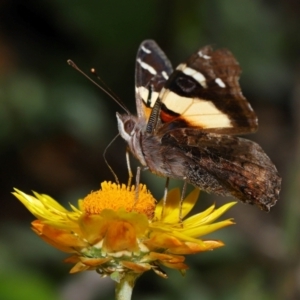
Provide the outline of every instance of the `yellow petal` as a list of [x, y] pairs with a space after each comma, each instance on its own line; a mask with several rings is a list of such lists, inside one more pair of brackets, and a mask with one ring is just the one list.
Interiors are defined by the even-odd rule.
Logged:
[[167, 254], [155, 252], [152, 252], [148, 255], [151, 260], [156, 260], [163, 261], [171, 263], [177, 263], [182, 262], [186, 259], [185, 258], [184, 256], [175, 255], [171, 254]]
[[203, 236], [222, 228], [227, 226], [235, 224], [232, 220], [224, 220], [226, 221], [221, 221], [216, 223], [205, 225], [203, 225], [196, 227], [185, 229], [182, 230], [182, 233], [185, 235], [192, 237], [198, 237]]
[[42, 238], [53, 246], [63, 251], [68, 252], [75, 252], [76, 249], [80, 249], [89, 246], [80, 236], [68, 231], [55, 228], [46, 224], [39, 220], [32, 221], [32, 229]]
[[182, 243], [182, 242], [177, 238], [169, 234], [157, 232], [152, 234], [149, 240], [145, 240], [144, 243], [150, 249], [167, 249], [171, 247], [177, 247], [183, 244]]
[[191, 226], [202, 226], [202, 225], [211, 223], [217, 219], [223, 214], [230, 208], [236, 204], [238, 202], [229, 202], [231, 203], [226, 203], [226, 204], [217, 209], [213, 209], [216, 207], [214, 205], [210, 207], [203, 212], [190, 217], [183, 222], [183, 228], [187, 228]]
[[111, 257], [99, 258], [92, 258], [84, 257], [80, 257], [80, 261], [87, 266], [92, 267], [97, 267], [108, 262], [112, 260], [112, 258]]
[[213, 249], [217, 248], [222, 247], [225, 245], [222, 241], [214, 240], [205, 240], [204, 242], [208, 250], [209, 249]]
[[192, 192], [191, 191], [185, 199], [184, 199], [182, 207], [182, 216], [183, 218], [189, 213], [196, 203], [199, 197], [200, 191], [199, 189], [195, 188]]
[[168, 252], [175, 254], [187, 255], [188, 254], [193, 254], [210, 250], [224, 246], [224, 245], [225, 244], [220, 241], [216, 241], [210, 240], [208, 241], [202, 241], [202, 243], [187, 242], [182, 245], [181, 247], [177, 247], [168, 249]]
[[41, 201], [40, 202], [44, 204], [45, 207], [48, 207], [53, 209], [54, 210], [61, 212], [68, 213], [69, 211], [67, 210], [62, 206], [55, 200], [51, 197], [49, 195], [43, 194], [38, 194], [38, 193], [33, 191], [34, 194], [37, 199]]
[[181, 270], [186, 270], [190, 268], [185, 264], [183, 263], [171, 263], [163, 261], [162, 260], [161, 264], [169, 268]]
[[183, 221], [183, 227], [198, 226], [201, 224], [202, 220], [208, 216], [214, 211], [215, 207], [215, 205], [212, 205], [204, 211], [195, 215], [192, 216]]
[[121, 261], [122, 265], [127, 268], [132, 270], [137, 273], [142, 273], [151, 269], [152, 268], [150, 264], [142, 263], [136, 263], [129, 261]]
[[11, 193], [20, 200], [32, 214], [38, 218], [41, 216], [44, 216], [44, 206], [39, 200], [32, 196], [28, 195], [17, 189], [14, 189], [16, 192]]
[[[157, 219], [164, 222], [165, 223], [171, 224], [178, 223], [180, 210], [180, 201], [181, 197], [180, 190], [178, 189], [174, 189], [170, 191], [169, 190], [166, 202], [166, 204], [162, 218], [161, 219], [161, 214], [163, 203], [162, 199], [158, 204], [156, 208], [155, 215]], [[184, 218], [191, 210], [194, 206], [197, 201], [200, 192], [199, 189], [195, 189], [183, 200], [182, 207], [182, 217]]]
[[45, 224], [50, 224], [57, 228], [74, 229], [74, 225], [76, 228], [76, 223], [72, 222], [69, 217], [73, 215], [75, 219], [78, 219], [78, 213], [74, 212], [70, 212], [65, 209], [54, 200], [50, 197], [46, 195], [41, 195], [37, 193], [34, 193], [36, 197], [31, 196], [16, 189], [14, 190], [17, 191], [12, 194], [17, 197], [27, 208], [33, 215], [39, 219], [44, 221]]
[[103, 244], [103, 249], [107, 252], [115, 252], [122, 251], [126, 250], [130, 252], [135, 252], [139, 250], [136, 233], [134, 226], [130, 223], [122, 220], [111, 222], [110, 226], [107, 229]]
[[107, 228], [110, 224], [108, 220], [101, 215], [88, 215], [84, 214], [79, 218], [78, 222], [83, 235], [88, 242], [92, 245], [97, 243], [104, 238]]
[[[180, 191], [177, 187], [176, 189], [172, 189], [172, 190], [168, 192], [167, 196], [166, 203], [165, 207], [163, 207], [164, 203], [162, 198], [156, 206], [155, 213], [155, 219], [160, 220], [166, 222], [165, 219], [168, 215], [173, 213], [174, 210], [178, 210], [180, 198]], [[162, 210], [162, 208], [164, 213], [163, 216], [161, 216]]]
[[68, 263], [75, 264], [79, 262], [80, 260], [78, 255], [73, 255], [63, 260], [63, 262]]
[[81, 262], [78, 262], [70, 271], [71, 275], [72, 274], [88, 270], [90, 267], [86, 265]]

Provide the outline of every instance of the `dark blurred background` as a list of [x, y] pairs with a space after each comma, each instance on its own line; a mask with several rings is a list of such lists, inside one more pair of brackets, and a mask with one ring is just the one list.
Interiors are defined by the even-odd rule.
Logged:
[[[67, 255], [47, 245], [30, 230], [30, 223], [34, 218], [11, 193], [14, 186], [29, 194], [33, 190], [50, 195], [65, 205], [77, 203], [77, 199], [98, 188], [101, 181], [114, 180], [102, 157], [105, 148], [117, 133], [115, 111], [123, 112], [120, 107], [65, 62], [72, 58], [86, 73], [93, 66], [102, 78], [130, 109], [135, 113], [134, 86], [134, 67], [137, 48], [144, 39], [151, 38], [156, 40], [175, 66], [200, 47], [207, 44], [228, 48], [235, 54], [243, 69], [241, 81], [244, 94], [250, 101], [259, 118], [260, 130], [249, 138], [259, 143], [273, 160], [283, 178], [283, 185], [280, 200], [268, 215], [254, 207], [238, 203], [226, 216], [234, 218], [238, 224], [209, 236], [225, 241], [226, 247], [211, 252], [197, 255], [187, 258], [190, 268], [184, 278], [177, 271], [167, 270], [170, 279], [164, 280], [149, 272], [140, 278], [134, 291], [133, 299], [300, 299], [300, 249], [299, 245], [300, 187], [299, 137], [300, 123], [300, 2], [296, 0], [277, 1], [239, 0], [224, 1], [218, 0], [152, 1], [38, 0], [1, 0], [0, 5], [0, 190], [1, 195], [0, 252], [0, 299], [78, 300], [114, 299], [113, 283], [106, 279], [100, 279], [96, 272], [68, 275], [71, 266], [61, 262]], [[119, 138], [107, 151], [107, 160], [123, 182], [128, 181], [125, 159], [125, 143]], [[158, 199], [163, 195], [164, 180], [144, 171], [142, 179]], [[229, 200], [203, 194], [200, 201], [205, 207], [215, 201], [220, 205]], [[172, 184], [181, 187], [181, 182]]]

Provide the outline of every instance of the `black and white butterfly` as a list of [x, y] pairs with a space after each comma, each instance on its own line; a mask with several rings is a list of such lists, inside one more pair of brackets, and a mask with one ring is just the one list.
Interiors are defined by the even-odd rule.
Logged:
[[117, 113], [118, 127], [120, 134], [128, 144], [130, 150], [140, 163], [154, 173], [161, 176], [183, 180], [205, 191], [221, 195], [231, 195], [246, 203], [255, 204], [263, 210], [268, 211], [278, 201], [281, 184], [281, 180], [275, 166], [259, 145], [249, 140], [233, 136], [256, 131], [258, 126], [257, 118], [249, 103], [243, 96], [238, 82], [241, 71], [238, 63], [230, 51], [223, 49], [214, 51], [211, 47], [205, 46], [196, 52], [174, 70], [170, 62], [164, 53], [153, 40], [146, 40], [139, 46], [136, 62], [136, 98], [137, 116]]

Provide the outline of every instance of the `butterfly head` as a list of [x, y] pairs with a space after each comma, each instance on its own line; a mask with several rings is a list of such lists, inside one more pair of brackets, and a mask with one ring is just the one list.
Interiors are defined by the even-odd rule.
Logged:
[[145, 122], [141, 119], [129, 114], [123, 114], [116, 113], [119, 133], [123, 139], [127, 142], [129, 147], [131, 151], [139, 160], [143, 165], [147, 165], [146, 164], [142, 151], [140, 143], [140, 138], [144, 131], [145, 133], [146, 124], [146, 120]]
[[121, 136], [126, 142], [129, 142], [133, 137], [136, 133], [137, 121], [135, 117], [131, 115], [126, 114], [122, 115], [123, 114], [116, 113], [118, 125], [118, 129]]

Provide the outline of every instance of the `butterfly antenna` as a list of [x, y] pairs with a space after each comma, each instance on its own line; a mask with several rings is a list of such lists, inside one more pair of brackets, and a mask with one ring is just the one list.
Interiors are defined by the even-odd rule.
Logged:
[[[125, 104], [123, 102], [116, 94], [117, 93], [113, 93], [115, 92], [111, 90], [111, 89], [98, 74], [95, 68], [91, 68], [90, 72], [100, 81], [105, 90], [109, 92], [113, 97], [118, 103], [118, 104], [123, 105], [121, 106], [125, 108]], [[129, 112], [128, 110], [127, 113]]]
[[[96, 82], [80, 69], [71, 59], [67, 60], [67, 63], [76, 70], [84, 76], [89, 80], [95, 85], [99, 88], [113, 100], [121, 107], [122, 107], [124, 111], [128, 114], [130, 114], [129, 110], [128, 110], [119, 98], [113, 93], [111, 91], [107, 86], [108, 85], [104, 84], [105, 87], [103, 87]], [[101, 82], [103, 85], [103, 80], [101, 80], [99, 76], [96, 73], [95, 68], [94, 70], [92, 67], [91, 72], [97, 76], [97, 77]]]
[[117, 134], [110, 142], [106, 147], [104, 150], [103, 155], [104, 160], [106, 164], [111, 172], [115, 179], [115, 182], [119, 185], [120, 183], [118, 178], [116, 174], [108, 162], [106, 158], [106, 153], [108, 149], [112, 144], [119, 136], [119, 134]]

